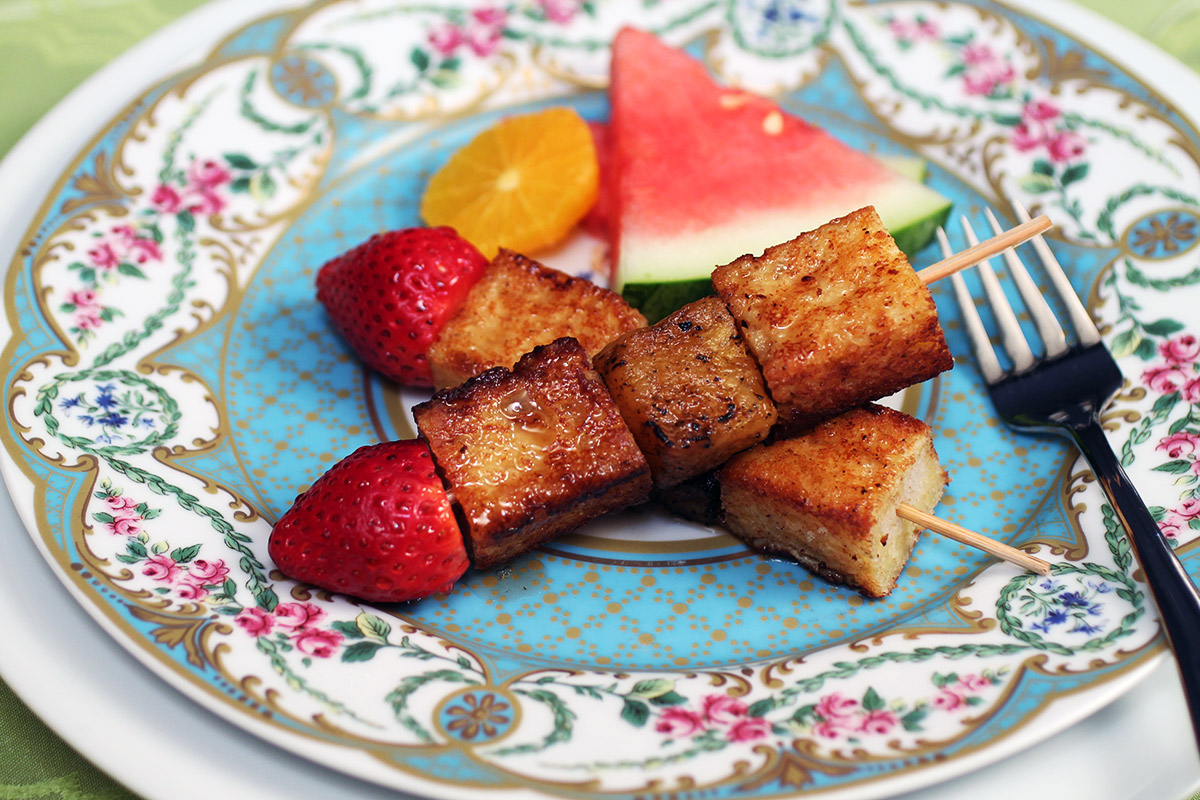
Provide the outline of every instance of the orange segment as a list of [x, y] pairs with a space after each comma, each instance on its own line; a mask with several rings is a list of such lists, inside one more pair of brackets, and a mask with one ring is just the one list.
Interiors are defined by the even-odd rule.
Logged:
[[450, 225], [488, 257], [493, 258], [501, 246], [522, 253], [535, 253], [560, 242], [593, 206], [598, 192], [599, 172], [592, 135], [583, 119], [571, 108], [555, 108], [507, 119], [486, 130], [459, 151], [431, 178], [421, 202], [421, 214], [428, 225]]

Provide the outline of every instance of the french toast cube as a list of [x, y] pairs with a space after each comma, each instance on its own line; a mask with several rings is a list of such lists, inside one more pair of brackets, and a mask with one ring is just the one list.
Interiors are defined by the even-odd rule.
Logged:
[[765, 440], [776, 420], [776, 412], [757, 365], [739, 334], [734, 320], [718, 297], [710, 296], [683, 307], [652, 326], [631, 331], [615, 339], [596, 356], [593, 363], [607, 385], [628, 426], [649, 463], [656, 488], [669, 487], [717, 467], [734, 454]]
[[872, 403], [822, 423], [798, 437], [780, 440], [735, 456], [720, 472], [721, 496], [726, 527], [753, 547], [790, 556], [809, 570], [832, 582], [847, 585], [870, 597], [885, 597], [894, 588], [920, 533], [921, 527], [895, 514], [901, 502], [930, 513], [941, 498], [948, 476], [938, 461], [929, 427], [918, 419]]
[[501, 249], [427, 352], [436, 388], [455, 386], [493, 366], [512, 367], [523, 354], [566, 335], [577, 339], [590, 357], [621, 333], [646, 325], [646, 318], [621, 296], [586, 279], [555, 270], [512, 251]]
[[719, 477], [719, 469], [714, 469], [666, 488], [654, 490], [652, 498], [668, 512], [689, 521], [711, 526], [722, 525], [723, 515]]
[[766, 384], [778, 408], [781, 433], [797, 432], [844, 410], [886, 396], [952, 368], [953, 362], [930, 294], [882, 224], [873, 207], [866, 207], [766, 250], [761, 256], [743, 256], [712, 272], [716, 293], [726, 302], [763, 371]]
[[647, 464], [583, 347], [574, 338], [560, 338], [521, 357], [512, 369], [495, 367], [413, 408], [420, 435], [427, 441], [442, 477], [450, 486], [473, 565], [481, 570], [496, 566], [599, 515], [647, 500], [652, 484]]

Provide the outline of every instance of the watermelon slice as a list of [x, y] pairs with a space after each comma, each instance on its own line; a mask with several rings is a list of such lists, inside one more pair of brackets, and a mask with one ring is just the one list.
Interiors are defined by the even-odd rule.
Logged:
[[902, 250], [910, 255], [925, 245], [948, 215], [951, 202], [933, 190], [841, 142], [762, 97], [715, 84], [702, 63], [646, 33], [626, 27], [614, 40], [610, 95], [611, 108], [610, 241], [612, 256], [611, 284], [649, 317], [658, 317], [710, 291], [708, 276], [713, 268], [746, 253], [756, 253], [863, 206], [874, 205]]
[[[587, 232], [598, 238], [607, 238], [611, 231], [612, 200], [611, 181], [611, 143], [608, 123], [589, 120], [587, 125], [592, 135], [597, 157], [600, 176], [600, 188], [595, 203], [581, 223]], [[880, 162], [896, 172], [914, 181], [924, 181], [928, 172], [927, 161], [917, 156], [890, 154], [880, 154], [875, 156]]]

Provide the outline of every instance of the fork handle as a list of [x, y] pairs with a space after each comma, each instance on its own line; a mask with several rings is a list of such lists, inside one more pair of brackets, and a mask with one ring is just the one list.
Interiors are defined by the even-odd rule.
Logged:
[[1200, 593], [1127, 476], [1098, 421], [1094, 417], [1088, 425], [1072, 429], [1073, 437], [1112, 504], [1117, 517], [1125, 528], [1134, 553], [1144, 572], [1151, 592], [1158, 607], [1164, 630], [1177, 659], [1197, 742], [1200, 743]]

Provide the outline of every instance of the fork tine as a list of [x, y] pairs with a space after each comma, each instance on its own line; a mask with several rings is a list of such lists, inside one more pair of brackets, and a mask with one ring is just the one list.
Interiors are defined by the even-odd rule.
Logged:
[[[1019, 372], [1027, 369], [1034, 364], [1034, 356], [1028, 345], [1012, 308], [1007, 299], [989, 260], [983, 260], [977, 266], [985, 292], [1000, 331], [1002, 343], [1013, 362], [1014, 369]], [[959, 219], [969, 245], [976, 245], [979, 241], [965, 215]]]
[[[1057, 292], [1065, 306], [1075, 331], [1083, 345], [1089, 346], [1099, 343], [1101, 339], [1099, 332], [1066, 276], [1064, 271], [1042, 236], [1038, 235], [1030, 240]], [[1019, 218], [1023, 221], [1030, 219], [1029, 213], [1021, 203], [1015, 200], [1011, 203]]]
[[[1054, 357], [1060, 355], [1068, 349], [1064, 332], [1040, 291], [1033, 281], [1015, 249], [1010, 249], [1003, 252], [1007, 269], [1033, 319], [1036, 329], [1044, 344], [1046, 357]], [[985, 214], [993, 231], [999, 235], [1003, 230], [991, 209], [985, 207]]]
[[[969, 291], [961, 274], [956, 272], [950, 276], [951, 282], [964, 324], [981, 372], [987, 384], [991, 384], [1000, 380], [1004, 374], [988, 338], [987, 334]], [[949, 258], [954, 253], [943, 227], [938, 227], [937, 236], [944, 257]]]

